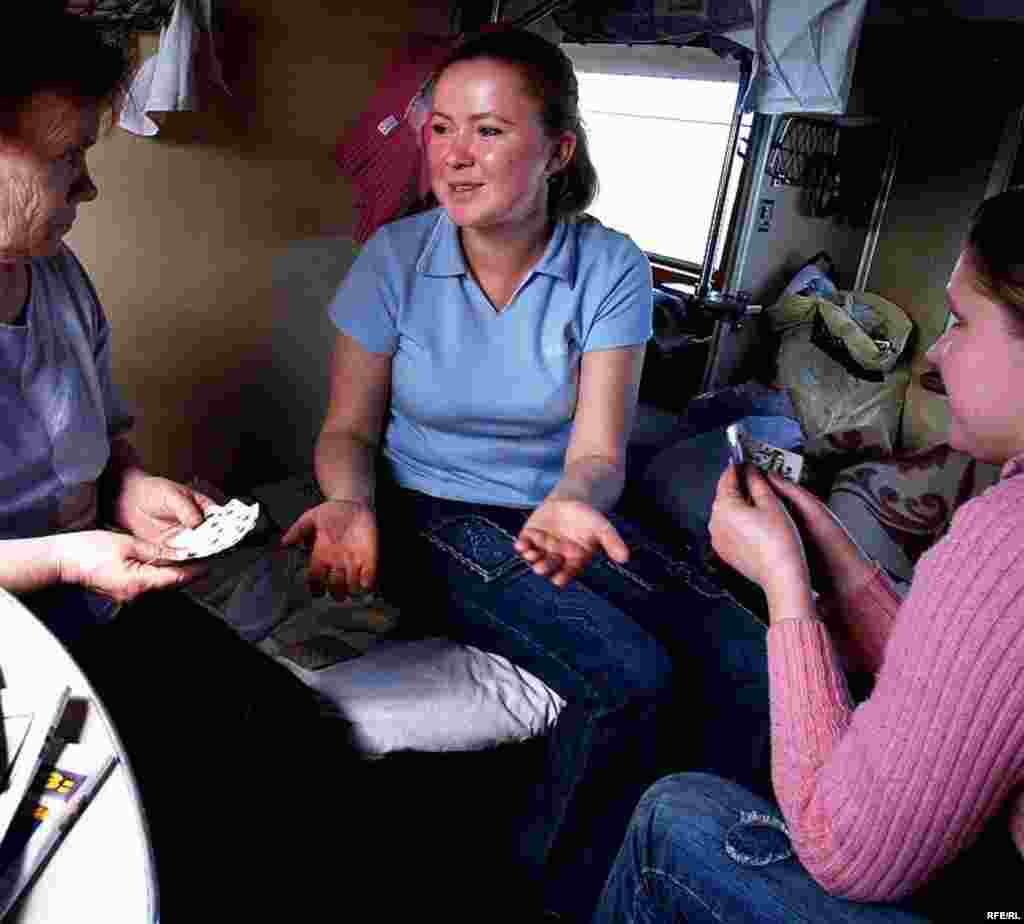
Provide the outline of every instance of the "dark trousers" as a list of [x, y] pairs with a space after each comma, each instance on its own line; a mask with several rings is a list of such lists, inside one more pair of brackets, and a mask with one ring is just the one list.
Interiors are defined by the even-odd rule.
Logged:
[[323, 892], [308, 887], [336, 876], [338, 855], [326, 855], [320, 846], [325, 832], [341, 830], [352, 814], [343, 812], [345, 793], [359, 793], [362, 766], [349, 747], [344, 722], [323, 716], [313, 694], [285, 669], [243, 641], [221, 621], [177, 591], [149, 594], [123, 609], [114, 622], [84, 631], [70, 649], [111, 714], [140, 789], [155, 852], [164, 920], [242, 920], [244, 915], [279, 910], [300, 914], [320, 912], [331, 904]]
[[[520, 895], [536, 884], [548, 906], [582, 920], [588, 918], [640, 794], [666, 767], [706, 768], [754, 783], [762, 775], [767, 747], [767, 679], [763, 625], [710, 580], [684, 547], [668, 550], [619, 517], [612, 518], [631, 551], [630, 562], [620, 566], [600, 554], [571, 585], [561, 590], [531, 572], [512, 546], [530, 511], [436, 499], [384, 483], [377, 499], [382, 535], [381, 590], [402, 608], [405, 631], [444, 635], [505, 656], [544, 681], [568, 702], [546, 740], [546, 763], [528, 787], [527, 807], [515, 832], [519, 864], [507, 888]], [[472, 852], [471, 830], [464, 841]]]

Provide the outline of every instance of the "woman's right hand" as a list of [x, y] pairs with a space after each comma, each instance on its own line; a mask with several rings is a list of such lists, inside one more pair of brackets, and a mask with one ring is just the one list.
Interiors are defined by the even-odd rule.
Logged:
[[311, 593], [318, 596], [326, 592], [339, 599], [351, 594], [372, 590], [376, 582], [379, 548], [378, 526], [374, 511], [364, 502], [341, 500], [331, 500], [308, 510], [292, 525], [282, 538], [282, 545], [290, 545], [301, 542], [312, 550], [308, 578]]
[[200, 576], [206, 570], [199, 564], [152, 564], [157, 561], [171, 562], [182, 559], [182, 550], [170, 548], [126, 534], [103, 530], [91, 530], [58, 534], [52, 537], [54, 555], [56, 559], [60, 582], [78, 585], [123, 603], [149, 591], [180, 586]]
[[789, 502], [789, 508], [808, 545], [808, 554], [819, 558], [832, 583], [834, 592], [841, 596], [855, 590], [867, 582], [874, 571], [875, 565], [859, 547], [838, 518], [821, 500], [807, 490], [776, 474], [770, 472], [767, 477], [776, 493]]

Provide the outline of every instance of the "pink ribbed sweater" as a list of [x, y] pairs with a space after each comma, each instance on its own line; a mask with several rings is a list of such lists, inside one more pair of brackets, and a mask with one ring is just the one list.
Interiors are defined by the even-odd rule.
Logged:
[[[919, 560], [909, 596], [902, 603], [880, 571], [860, 589], [823, 612], [824, 622], [784, 619], [768, 631], [774, 789], [800, 860], [817, 881], [831, 893], [863, 901], [891, 901], [915, 891], [976, 838], [985, 822], [1009, 803], [1011, 834], [1024, 855], [1024, 456], [1006, 465], [1001, 481], [957, 510], [949, 533]], [[840, 656], [878, 674], [871, 698], [853, 709], [842, 671]]]

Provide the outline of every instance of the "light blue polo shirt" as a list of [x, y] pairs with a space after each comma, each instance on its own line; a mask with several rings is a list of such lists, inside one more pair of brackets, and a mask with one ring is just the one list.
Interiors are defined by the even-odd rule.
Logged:
[[336, 326], [371, 352], [392, 355], [392, 391], [383, 449], [399, 484], [437, 497], [515, 507], [536, 507], [560, 479], [576, 406], [580, 361], [583, 352], [646, 344], [652, 333], [651, 271], [647, 258], [629, 238], [596, 222], [558, 223], [545, 252], [504, 309], [497, 313], [468, 269], [456, 227], [441, 208], [383, 226], [365, 245], [328, 309]]

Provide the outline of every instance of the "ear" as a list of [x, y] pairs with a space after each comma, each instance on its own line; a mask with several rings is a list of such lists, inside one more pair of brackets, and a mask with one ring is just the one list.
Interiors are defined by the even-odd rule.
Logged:
[[549, 177], [561, 172], [571, 161], [575, 152], [577, 141], [576, 133], [571, 131], [565, 131], [556, 138], [548, 167], [548, 173]]

